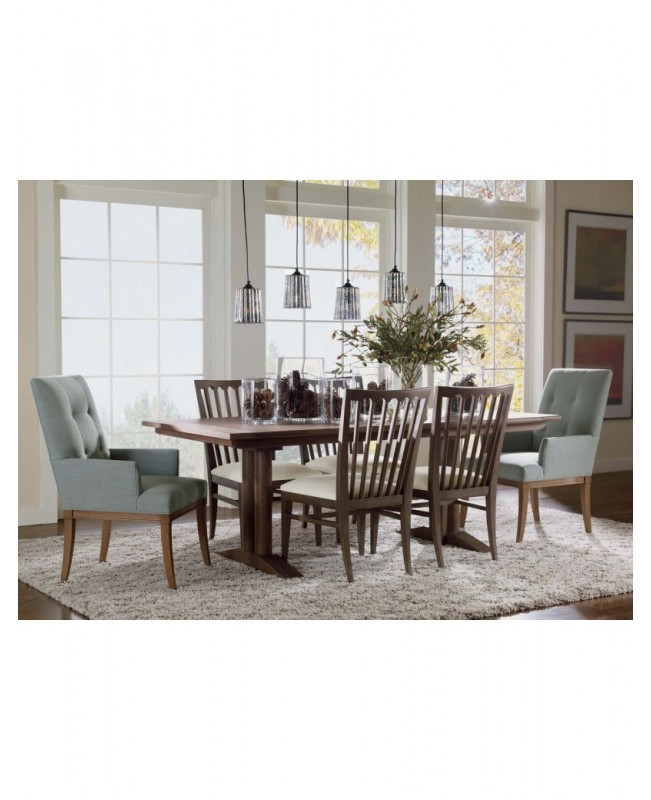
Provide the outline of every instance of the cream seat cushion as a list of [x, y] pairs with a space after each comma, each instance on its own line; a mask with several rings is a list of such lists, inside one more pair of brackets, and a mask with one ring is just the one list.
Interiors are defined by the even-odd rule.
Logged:
[[[272, 482], [288, 481], [300, 478], [305, 478], [320, 475], [319, 471], [298, 463], [290, 462], [274, 461], [272, 464]], [[217, 477], [222, 477], [240, 483], [242, 482], [242, 467], [241, 462], [236, 462], [223, 465], [212, 470], [211, 474]]]

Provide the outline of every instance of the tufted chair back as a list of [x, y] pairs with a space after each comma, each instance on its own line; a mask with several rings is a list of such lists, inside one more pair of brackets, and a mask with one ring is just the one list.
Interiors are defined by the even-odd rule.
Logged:
[[551, 413], [561, 415], [561, 420], [548, 423], [545, 429], [533, 433], [534, 450], [538, 450], [543, 439], [551, 437], [578, 435], [590, 435], [599, 438], [607, 401], [612, 371], [605, 369], [559, 369], [551, 370], [546, 381], [539, 408], [539, 413]]
[[110, 454], [94, 400], [84, 377], [78, 376], [57, 376], [32, 379], [31, 385], [51, 462], [70, 458], [109, 459]]

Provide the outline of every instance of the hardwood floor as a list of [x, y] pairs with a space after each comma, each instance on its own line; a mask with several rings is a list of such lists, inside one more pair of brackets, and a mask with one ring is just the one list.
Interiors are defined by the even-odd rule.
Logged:
[[[630, 593], [506, 616], [500, 619], [511, 620], [544, 619], [607, 619], [628, 620], [633, 619], [633, 594]], [[633, 472], [628, 472], [594, 474], [592, 488], [592, 516], [633, 523]], [[18, 620], [83, 620], [83, 617], [45, 595], [18, 581]], [[545, 508], [553, 508], [580, 513], [579, 491], [575, 485], [540, 490], [540, 507], [542, 516]], [[63, 521], [49, 525], [23, 526], [18, 529], [19, 539], [63, 535]], [[97, 535], [97, 524], [79, 521], [76, 536]], [[500, 493], [518, 495], [515, 488], [503, 486], [499, 488]], [[235, 510], [224, 509], [223, 517], [234, 516]], [[194, 514], [188, 516], [187, 522], [194, 521]]]

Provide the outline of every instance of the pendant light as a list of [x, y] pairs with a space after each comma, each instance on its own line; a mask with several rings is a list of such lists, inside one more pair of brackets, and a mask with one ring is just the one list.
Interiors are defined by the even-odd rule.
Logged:
[[444, 186], [445, 182], [442, 179], [441, 184], [441, 279], [440, 283], [430, 289], [430, 304], [434, 304], [437, 315], [448, 313], [454, 308], [454, 297], [453, 288], [445, 283], [443, 276], [444, 238]]
[[310, 308], [311, 306], [309, 279], [307, 275], [300, 272], [299, 267], [299, 226], [298, 203], [298, 179], [296, 182], [296, 268], [293, 273], [286, 275], [285, 280], [284, 308]]
[[336, 288], [336, 301], [334, 317], [335, 320], [347, 320], [356, 321], [361, 319], [360, 296], [360, 291], [358, 287], [354, 287], [350, 282], [349, 275], [349, 181], [346, 181], [346, 199], [347, 203], [346, 220], [346, 281], [343, 286]]
[[393, 303], [403, 303], [405, 299], [405, 286], [404, 273], [399, 270], [397, 266], [397, 181], [394, 181], [394, 268], [384, 275], [384, 300]]
[[248, 247], [245, 194], [244, 181], [242, 182], [243, 209], [246, 258], [246, 271], [247, 281], [244, 287], [236, 290], [235, 298], [234, 323], [253, 324], [262, 323], [261, 296], [261, 290], [253, 287], [250, 281], [249, 272]]

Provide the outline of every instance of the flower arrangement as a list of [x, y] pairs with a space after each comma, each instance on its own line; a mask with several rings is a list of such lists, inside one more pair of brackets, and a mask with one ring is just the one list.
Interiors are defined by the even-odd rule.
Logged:
[[476, 310], [474, 303], [466, 303], [463, 299], [451, 311], [438, 314], [434, 303], [413, 307], [419, 296], [417, 290], [407, 294], [406, 303], [401, 306], [384, 300], [384, 312], [363, 320], [364, 330], [356, 326], [350, 331], [336, 330], [331, 337], [344, 343], [344, 352], [337, 357], [338, 363], [332, 373], [336, 375], [344, 373], [344, 358], [355, 358], [364, 367], [370, 362], [385, 363], [398, 375], [404, 388], [414, 388], [424, 366], [430, 365], [439, 370], [456, 371], [459, 365], [458, 356], [460, 351], [474, 350], [480, 353], [483, 359], [487, 346], [485, 337], [477, 332], [481, 325], [470, 326], [468, 320]]

